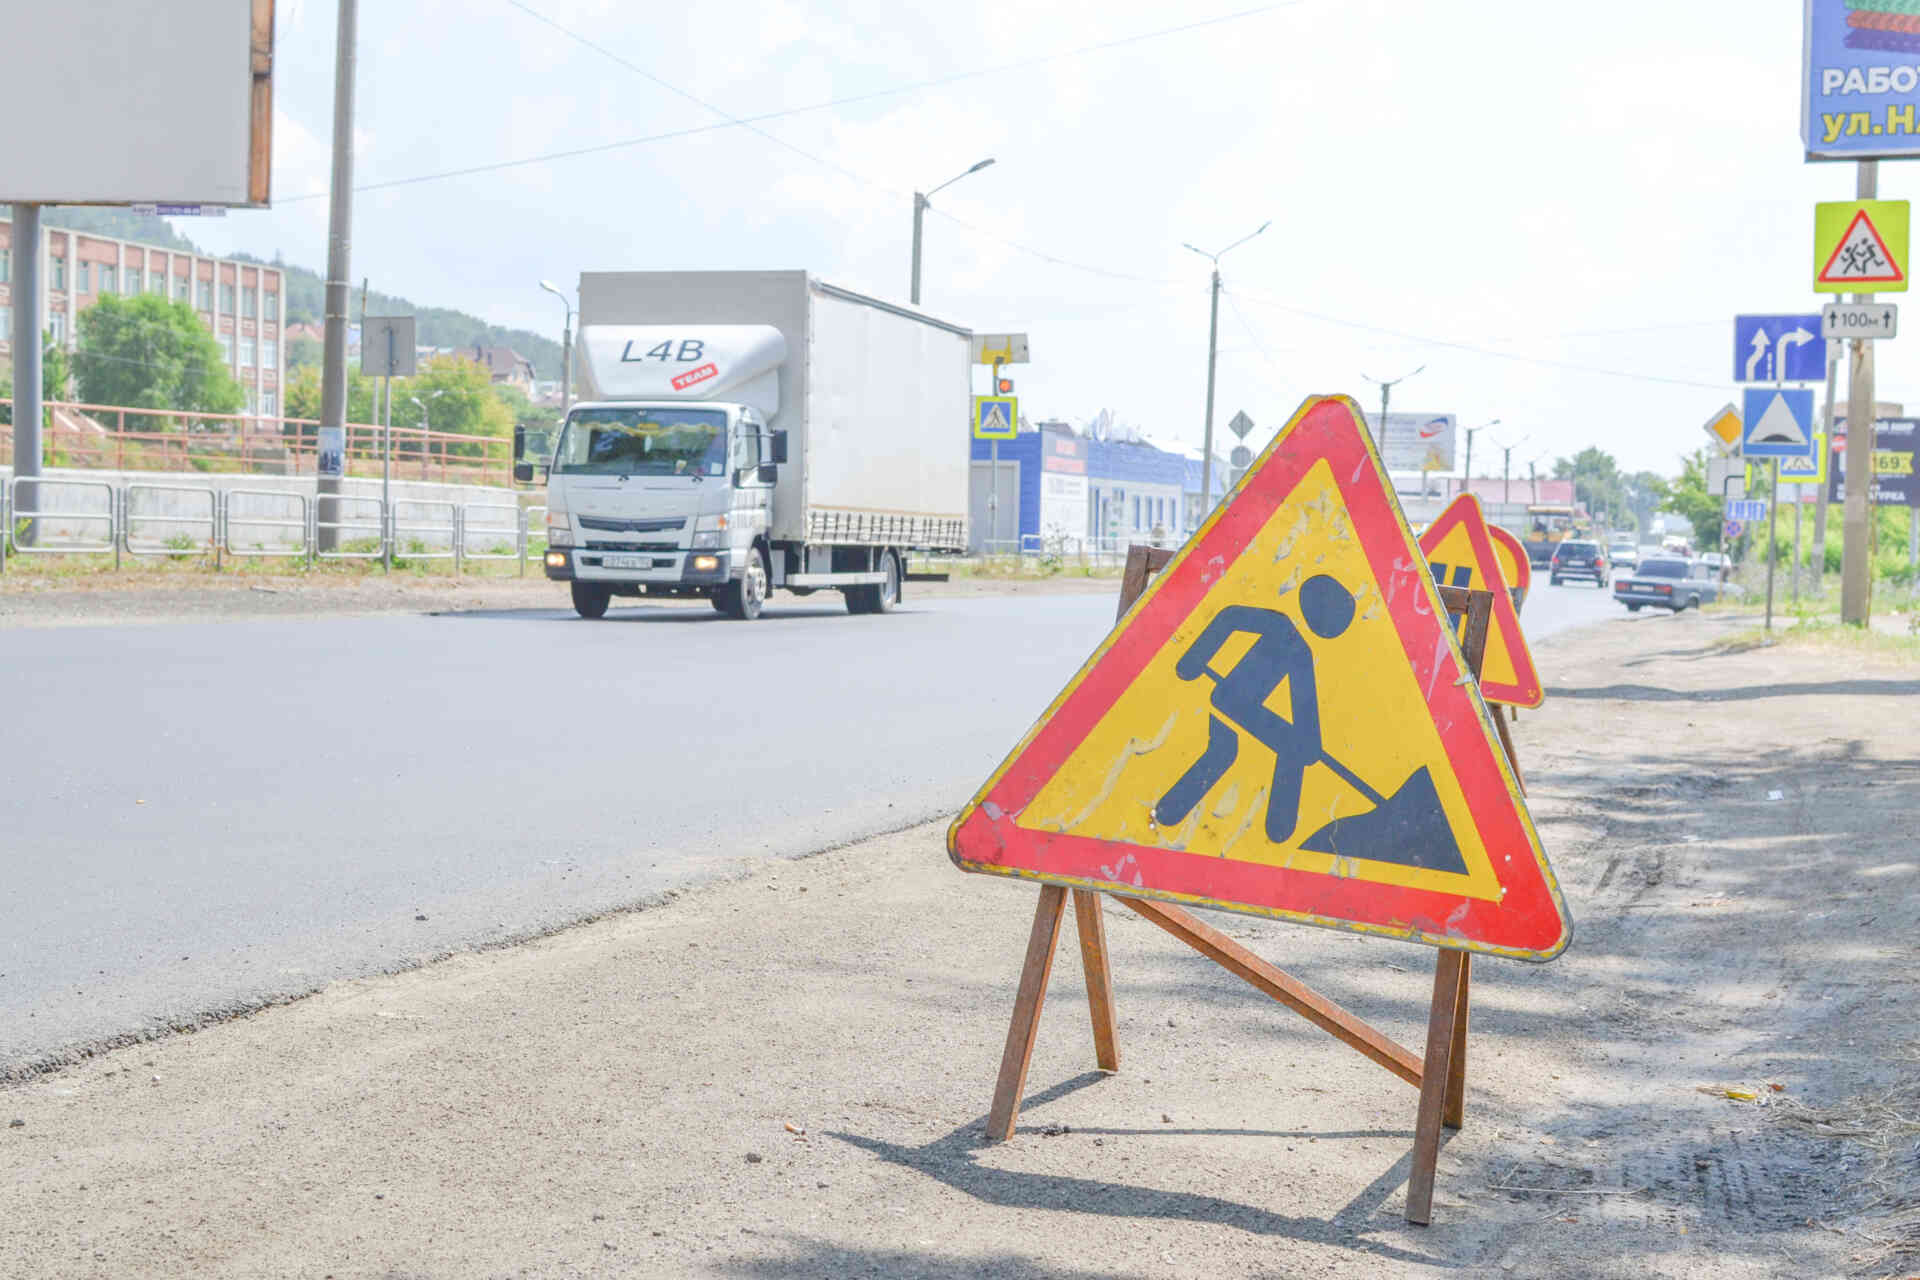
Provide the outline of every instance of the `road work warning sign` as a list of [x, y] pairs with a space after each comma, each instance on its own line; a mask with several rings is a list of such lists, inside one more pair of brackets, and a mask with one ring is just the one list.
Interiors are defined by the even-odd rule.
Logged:
[[1514, 586], [1503, 567], [1478, 500], [1470, 492], [1457, 496], [1418, 540], [1437, 583], [1495, 593], [1480, 678], [1480, 690], [1487, 700], [1534, 709], [1543, 703], [1542, 685], [1523, 635], [1509, 587]]
[[1549, 960], [1567, 946], [1570, 930], [1558, 888], [1490, 719], [1356, 405], [1344, 396], [1309, 399], [1256, 461], [1236, 491], [1164, 570], [949, 829], [949, 850], [960, 868], [1132, 896], [1190, 903], [1528, 959]]

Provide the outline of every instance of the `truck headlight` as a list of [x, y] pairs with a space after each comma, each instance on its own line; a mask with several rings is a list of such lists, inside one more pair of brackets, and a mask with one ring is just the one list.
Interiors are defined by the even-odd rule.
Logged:
[[727, 531], [729, 527], [729, 517], [724, 514], [697, 517], [691, 542], [692, 549], [718, 549], [727, 545]]
[[558, 547], [570, 547], [572, 543], [572, 534], [570, 518], [565, 512], [557, 512], [548, 511], [546, 518], [547, 541], [549, 546]]

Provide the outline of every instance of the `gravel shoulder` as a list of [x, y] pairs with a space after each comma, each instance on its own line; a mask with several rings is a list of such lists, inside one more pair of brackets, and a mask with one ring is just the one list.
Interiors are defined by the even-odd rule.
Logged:
[[[11, 1193], [0, 1223], [0, 1272], [23, 1277], [230, 1276], [1543, 1276], [1908, 1276], [1920, 1267], [1920, 1131], [1900, 1128], [1920, 1062], [1920, 866], [1911, 835], [1920, 800], [1920, 670], [1859, 653], [1715, 647], [1749, 620], [1694, 615], [1611, 621], [1539, 645], [1550, 702], [1516, 726], [1534, 809], [1578, 924], [1572, 950], [1552, 965], [1477, 964], [1465, 1127], [1442, 1148], [1433, 1227], [1401, 1219], [1416, 1093], [1118, 907], [1108, 907], [1123, 1070], [1095, 1072], [1076, 947], [1062, 943], [1016, 1141], [989, 1146], [981, 1133], [1032, 908], [1031, 887], [954, 872], [931, 825], [777, 865], [514, 948], [460, 955], [401, 974], [358, 981], [190, 1035], [125, 1049], [1, 1090], [0, 1171]], [[1222, 915], [1211, 920], [1403, 1041], [1419, 1043], [1433, 957], [1425, 948]]]

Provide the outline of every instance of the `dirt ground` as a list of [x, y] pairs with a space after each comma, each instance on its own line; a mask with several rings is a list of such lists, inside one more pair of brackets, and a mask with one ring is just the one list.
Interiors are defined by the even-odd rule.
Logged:
[[[353, 615], [400, 612], [431, 613], [524, 608], [570, 610], [567, 585], [547, 581], [536, 564], [525, 578], [506, 576], [504, 569], [460, 576], [446, 572], [382, 574], [360, 570], [323, 569], [308, 573], [276, 573], [256, 564], [214, 575], [183, 566], [134, 567], [115, 573], [36, 572], [38, 565], [22, 568], [16, 557], [0, 577], [0, 628], [127, 624]], [[904, 588], [905, 599], [1066, 592], [1115, 593], [1117, 574], [1089, 577], [1077, 571], [1041, 578], [959, 576], [946, 583], [910, 582]], [[648, 606], [708, 607], [703, 601], [646, 600]], [[776, 591], [773, 606], [796, 598]], [[615, 600], [615, 610], [642, 602]]]
[[[1883, 658], [1811, 648], [1716, 648], [1749, 619], [1693, 615], [1613, 621], [1541, 645], [1548, 707], [1520, 718], [1517, 744], [1544, 836], [1578, 924], [1571, 950], [1546, 967], [1491, 960], [1476, 964], [1466, 1126], [1443, 1147], [1432, 1227], [1401, 1218], [1416, 1093], [1117, 906], [1109, 906], [1123, 1070], [1095, 1072], [1076, 947], [1062, 945], [1015, 1142], [989, 1146], [982, 1129], [1035, 894], [1032, 887], [955, 872], [930, 826], [774, 866], [528, 944], [353, 983], [199, 1033], [113, 1053], [0, 1091], [0, 1273], [19, 1277], [1108, 1276], [1888, 1277], [1920, 1273], [1920, 855], [1920, 672]], [[1417, 946], [1219, 915], [1233, 934], [1409, 1044], [1419, 1044], [1434, 954]]]

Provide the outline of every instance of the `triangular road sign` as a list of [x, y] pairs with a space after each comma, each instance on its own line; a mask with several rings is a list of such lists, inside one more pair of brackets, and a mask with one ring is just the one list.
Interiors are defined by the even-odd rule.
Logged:
[[1483, 657], [1480, 689], [1485, 699], [1528, 708], [1538, 707], [1543, 701], [1542, 686], [1519, 623], [1507, 579], [1478, 500], [1471, 492], [1458, 495], [1419, 539], [1436, 583], [1494, 592], [1493, 609]]
[[1864, 286], [1859, 292], [1873, 292], [1872, 286], [1904, 282], [1906, 278], [1898, 261], [1867, 210], [1862, 208], [1855, 215], [1816, 277], [1816, 285]]
[[1531, 585], [1531, 563], [1525, 545], [1517, 535], [1500, 526], [1489, 526], [1489, 533], [1504, 576], [1509, 587], [1518, 593], [1514, 601], [1516, 612], [1522, 609]]
[[1346, 397], [1310, 398], [1268, 446], [1233, 494], [1167, 566], [951, 826], [948, 850], [962, 869], [1333, 926], [1453, 948], [1546, 961], [1566, 947], [1571, 925], [1523, 798], [1357, 406]]
[[1750, 443], [1807, 445], [1807, 437], [1783, 394], [1776, 391], [1748, 437]]

